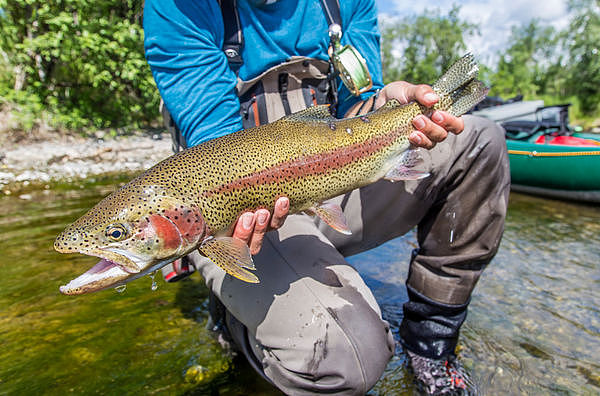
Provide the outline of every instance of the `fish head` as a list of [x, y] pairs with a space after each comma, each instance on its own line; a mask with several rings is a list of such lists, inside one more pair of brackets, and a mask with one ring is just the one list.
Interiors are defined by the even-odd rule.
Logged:
[[55, 250], [62, 253], [80, 253], [101, 258], [100, 262], [83, 274], [60, 288], [62, 294], [82, 294], [121, 285], [156, 270], [195, 249], [206, 233], [206, 224], [198, 208], [170, 195], [165, 189], [151, 186], [134, 186], [127, 185], [104, 199], [64, 230], [56, 239], [54, 245]]

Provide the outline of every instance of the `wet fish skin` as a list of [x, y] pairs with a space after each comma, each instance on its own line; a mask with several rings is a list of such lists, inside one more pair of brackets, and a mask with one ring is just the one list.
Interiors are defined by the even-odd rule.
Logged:
[[432, 109], [413, 102], [404, 106], [393, 100], [378, 110], [365, 116], [339, 120], [332, 117], [327, 106], [313, 107], [266, 125], [241, 131], [208, 141], [167, 158], [101, 201], [88, 212], [69, 226], [57, 238], [53, 247], [64, 254], [76, 252], [103, 258], [96, 266], [60, 289], [63, 294], [81, 294], [123, 284], [159, 268], [197, 249], [230, 274], [244, 281], [257, 283], [258, 279], [250, 270], [255, 269], [246, 245], [229, 236], [239, 215], [245, 211], [260, 208], [272, 210], [277, 197], [286, 196], [290, 202], [290, 213], [307, 212], [315, 213], [338, 231], [349, 233], [340, 209], [321, 203], [331, 198], [374, 182], [384, 177], [393, 180], [416, 179], [427, 175], [414, 168], [420, 162], [417, 152], [410, 148], [408, 137], [413, 130], [412, 119], [419, 114], [429, 115], [437, 108], [459, 116], [483, 99], [488, 89], [476, 79], [478, 68], [471, 55], [467, 55], [454, 64], [433, 87], [441, 99]]

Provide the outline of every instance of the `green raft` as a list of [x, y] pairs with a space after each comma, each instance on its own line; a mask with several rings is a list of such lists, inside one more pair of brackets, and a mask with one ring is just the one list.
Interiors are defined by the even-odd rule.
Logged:
[[538, 110], [556, 110], [556, 118], [541, 118], [535, 121], [510, 121], [502, 123], [506, 130], [507, 146], [510, 161], [511, 177], [511, 188], [517, 191], [563, 199], [600, 203], [600, 135], [574, 132], [568, 125], [568, 105], [546, 107]]

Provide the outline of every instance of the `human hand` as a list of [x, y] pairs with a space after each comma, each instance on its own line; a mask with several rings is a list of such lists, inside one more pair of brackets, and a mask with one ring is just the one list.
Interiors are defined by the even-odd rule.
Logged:
[[273, 215], [266, 209], [258, 209], [254, 212], [246, 212], [241, 215], [236, 223], [234, 228], [233, 237], [241, 240], [248, 244], [251, 254], [254, 255], [260, 251], [265, 233], [271, 230], [280, 228], [283, 224], [289, 212], [289, 201], [287, 197], [280, 197], [275, 204]]
[[[464, 123], [462, 117], [456, 117], [444, 111], [436, 110], [431, 114], [430, 118], [423, 115], [419, 115], [413, 119], [413, 126], [417, 129], [409, 135], [409, 140], [413, 145], [429, 149], [433, 148], [437, 142], [443, 141], [447, 136], [449, 132], [456, 134], [461, 133], [464, 128]], [[439, 101], [439, 97], [429, 85], [416, 85], [403, 81], [396, 81], [385, 86], [381, 91], [375, 103], [375, 108], [382, 107], [389, 99], [395, 99], [404, 104], [415, 101], [425, 106], [430, 107]]]

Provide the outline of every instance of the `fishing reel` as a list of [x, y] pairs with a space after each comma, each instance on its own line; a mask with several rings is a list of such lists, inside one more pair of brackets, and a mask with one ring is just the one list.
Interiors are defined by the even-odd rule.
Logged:
[[340, 24], [330, 24], [329, 29], [330, 45], [328, 50], [328, 54], [335, 70], [339, 75], [343, 83], [348, 89], [352, 95], [357, 96], [367, 91], [374, 85], [365, 60], [361, 55], [356, 48], [349, 44], [342, 47], [340, 42], [342, 35], [342, 30]]

